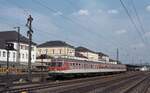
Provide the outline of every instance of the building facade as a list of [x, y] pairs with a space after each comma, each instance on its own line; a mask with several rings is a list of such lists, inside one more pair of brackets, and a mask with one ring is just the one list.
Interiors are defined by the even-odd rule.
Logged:
[[101, 52], [98, 52], [98, 60], [101, 61], [105, 63], [109, 63], [109, 56]]
[[[1, 43], [0, 48], [0, 59], [1, 65], [6, 65], [7, 57], [7, 52], [5, 48], [6, 41], [8, 43], [13, 43], [14, 45], [14, 49], [13, 51], [9, 51], [9, 60], [10, 64], [17, 65], [15, 64], [19, 64], [18, 63], [27, 65], [28, 61], [28, 50], [29, 46], [28, 43], [28, 39], [22, 35], [15, 31], [3, 31], [5, 32], [0, 32], [0, 45]], [[31, 57], [31, 61], [33, 64], [36, 60], [36, 44], [32, 42], [32, 48]], [[18, 41], [18, 36], [19, 38], [19, 44]]]
[[74, 50], [77, 52], [78, 52], [84, 56], [87, 57], [88, 60], [91, 61], [98, 61], [98, 53], [95, 52], [84, 47], [78, 47]]
[[65, 42], [61, 41], [49, 41], [47, 42], [46, 42], [42, 44], [38, 45], [37, 50], [37, 56], [39, 56], [43, 54], [45, 54], [52, 57], [67, 57], [68, 58], [76, 56], [75, 55], [75, 48], [74, 47], [70, 45]]

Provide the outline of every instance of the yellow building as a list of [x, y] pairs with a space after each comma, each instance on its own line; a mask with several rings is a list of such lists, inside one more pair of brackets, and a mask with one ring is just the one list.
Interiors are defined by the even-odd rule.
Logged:
[[70, 45], [65, 42], [61, 41], [50, 41], [43, 43], [38, 46], [37, 49], [37, 56], [40, 56], [41, 54], [45, 54], [49, 56], [56, 57], [56, 58], [59, 57], [68, 57], [66, 58], [70, 57], [74, 57], [75, 55], [75, 48], [74, 47]]
[[89, 61], [98, 61], [98, 56], [99, 58], [98, 53], [95, 52], [84, 47], [78, 47], [74, 50], [77, 52], [78, 52], [88, 58]]

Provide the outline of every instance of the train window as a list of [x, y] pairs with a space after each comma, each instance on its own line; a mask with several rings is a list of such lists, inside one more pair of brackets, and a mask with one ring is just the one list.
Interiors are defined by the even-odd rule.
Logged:
[[76, 63], [73, 63], [73, 67], [75, 64]]
[[96, 69], [98, 69], [98, 65], [96, 65]]
[[86, 69], [86, 64], [84, 64], [84, 69]]
[[72, 63], [69, 63], [70, 66], [72, 66]]
[[91, 65], [91, 68], [93, 68], [93, 65]]
[[56, 64], [57, 63], [53, 62], [49, 65], [52, 67], [56, 66]]
[[50, 64], [52, 63], [47, 63], [48, 66], [52, 65]]
[[82, 68], [84, 69], [84, 64], [82, 64]]
[[51, 65], [49, 66], [54, 67], [58, 67], [56, 66], [61, 67], [62, 66], [62, 62], [53, 62], [49, 64]]
[[60, 63], [59, 61], [57, 64], [58, 67], [61, 67], [62, 65], [61, 61]]

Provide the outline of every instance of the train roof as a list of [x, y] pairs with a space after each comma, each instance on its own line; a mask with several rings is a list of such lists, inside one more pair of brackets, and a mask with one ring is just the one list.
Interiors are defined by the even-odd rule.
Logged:
[[60, 61], [67, 61], [72, 62], [70, 61], [79, 62], [91, 63], [89, 64], [94, 63], [106, 64], [107, 66], [107, 64], [112, 65], [119, 65], [126, 66], [123, 64], [115, 64], [105, 63], [94, 61], [82, 60], [73, 59], [63, 58], [55, 58], [51, 60], [55, 61], [53, 60]]

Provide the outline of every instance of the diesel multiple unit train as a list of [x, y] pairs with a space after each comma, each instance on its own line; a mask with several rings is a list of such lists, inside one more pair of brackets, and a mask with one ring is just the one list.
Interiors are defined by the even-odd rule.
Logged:
[[114, 73], [125, 72], [126, 70], [126, 65], [120, 64], [114, 64], [106, 63], [91, 61], [81, 60], [71, 59], [59, 58], [55, 58], [57, 59], [53, 59], [51, 63], [49, 65], [48, 69], [49, 73], [48, 71], [49, 76], [63, 76], [80, 74], [81, 75], [95, 74], [108, 73]]

